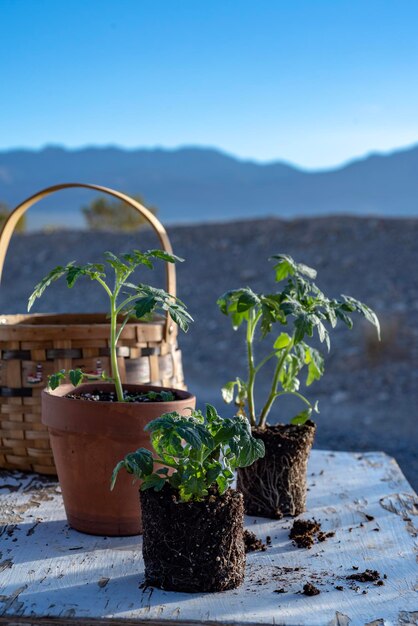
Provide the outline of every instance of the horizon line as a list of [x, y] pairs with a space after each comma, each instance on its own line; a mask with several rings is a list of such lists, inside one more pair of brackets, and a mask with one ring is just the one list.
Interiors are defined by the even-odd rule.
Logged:
[[240, 156], [220, 147], [202, 144], [180, 144], [174, 147], [168, 147], [157, 144], [153, 146], [146, 146], [128, 147], [116, 143], [98, 144], [92, 144], [88, 143], [78, 146], [69, 146], [59, 143], [48, 143], [35, 147], [29, 147], [19, 146], [7, 148], [0, 147], [0, 154], [15, 152], [42, 152], [49, 149], [61, 150], [68, 152], [78, 152], [88, 150], [107, 150], [112, 149], [127, 152], [135, 152], [142, 151], [157, 152], [157, 151], [174, 153], [189, 150], [212, 151], [243, 163], [250, 163], [261, 166], [282, 165], [307, 173], [316, 173], [333, 171], [342, 169], [355, 163], [363, 161], [373, 157], [384, 157], [391, 156], [398, 153], [406, 152], [418, 147], [418, 141], [407, 145], [395, 147], [388, 150], [371, 150], [361, 155], [354, 156], [334, 165], [319, 167], [305, 167], [279, 157], [265, 160], [249, 157]]

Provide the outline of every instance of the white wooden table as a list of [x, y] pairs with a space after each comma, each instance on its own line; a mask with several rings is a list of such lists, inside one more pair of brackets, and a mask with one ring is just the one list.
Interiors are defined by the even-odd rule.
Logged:
[[[140, 537], [120, 538], [92, 537], [72, 530], [67, 526], [58, 485], [37, 476], [2, 472], [0, 484], [0, 624], [17, 625], [35, 625], [150, 624], [249, 624], [341, 626], [400, 626], [418, 624], [418, 499], [394, 460], [382, 453], [355, 454], [314, 451], [310, 461], [308, 511], [303, 517], [319, 520], [324, 531], [335, 531], [335, 536], [309, 550], [296, 548], [288, 538], [291, 520], [272, 521], [260, 518], [247, 518], [247, 526], [264, 540], [270, 535], [272, 542], [266, 552], [249, 553], [246, 579], [241, 589], [217, 594], [185, 594], [142, 588], [144, 576]], [[348, 574], [374, 568], [386, 577], [382, 586], [346, 580]], [[309, 598], [301, 593], [305, 582], [311, 582], [322, 592]]]

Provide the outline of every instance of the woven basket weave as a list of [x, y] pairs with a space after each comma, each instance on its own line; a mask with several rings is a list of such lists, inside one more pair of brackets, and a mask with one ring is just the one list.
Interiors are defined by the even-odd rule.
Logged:
[[[104, 314], [46, 314], [8, 315], [0, 316], [0, 467], [8, 469], [28, 470], [46, 474], [56, 473], [47, 430], [41, 423], [41, 391], [45, 386], [48, 375], [63, 369], [80, 368], [84, 371], [99, 374], [101, 370], [111, 371], [109, 353], [109, 323]], [[159, 385], [181, 389], [185, 388], [182, 367], [181, 355], [177, 343], [177, 327], [168, 316], [164, 318], [159, 317], [147, 322], [130, 321], [125, 327], [118, 343], [118, 359], [122, 382]], [[164, 228], [151, 212], [130, 197], [110, 189], [94, 185], [72, 183], [58, 185], [41, 191], [18, 206], [9, 216], [0, 234], [0, 279], [5, 257], [12, 234], [17, 223], [26, 210], [41, 199], [61, 189], [80, 187], [97, 190], [124, 201], [138, 211], [154, 229], [164, 250], [172, 252], [171, 244]], [[167, 290], [171, 295], [176, 296], [176, 276], [174, 264], [166, 263]]]

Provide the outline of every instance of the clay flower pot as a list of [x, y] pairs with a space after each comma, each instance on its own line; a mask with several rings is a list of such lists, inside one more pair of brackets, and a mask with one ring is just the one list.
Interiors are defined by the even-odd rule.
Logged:
[[[143, 431], [146, 424], [163, 413], [175, 411], [186, 414], [195, 407], [196, 398], [190, 393], [180, 390], [174, 390], [178, 399], [167, 402], [105, 402], [65, 398], [74, 388], [70, 385], [62, 385], [53, 391], [45, 390], [42, 394], [42, 423], [47, 425], [68, 521], [72, 528], [89, 534], [123, 536], [140, 534], [142, 530], [141, 512], [138, 506], [138, 483], [132, 485], [132, 476], [121, 476], [114, 490], [110, 492], [110, 482], [112, 471], [117, 462], [129, 452], [140, 447], [150, 448], [149, 435]], [[77, 386], [77, 393], [90, 393], [98, 389], [105, 391], [114, 391], [114, 385], [106, 383], [90, 383]], [[124, 389], [135, 392], [160, 391], [167, 388], [139, 385], [124, 385]]]
[[244, 510], [242, 493], [229, 488], [223, 495], [210, 495], [201, 501], [179, 502], [173, 489], [167, 485], [160, 492], [150, 489], [140, 492], [144, 528], [143, 539], [143, 552], [146, 584], [168, 590], [190, 592], [218, 592], [238, 587], [244, 580], [246, 560], [243, 532]]
[[254, 437], [262, 439], [265, 445], [265, 456], [248, 467], [238, 469], [237, 488], [244, 494], [245, 512], [250, 515], [278, 519], [284, 516], [297, 516], [305, 510], [306, 502], [306, 478], [308, 457], [313, 444], [316, 426], [312, 421], [308, 421], [303, 425], [280, 424], [273, 426], [268, 426], [265, 430], [253, 429], [252, 433]]

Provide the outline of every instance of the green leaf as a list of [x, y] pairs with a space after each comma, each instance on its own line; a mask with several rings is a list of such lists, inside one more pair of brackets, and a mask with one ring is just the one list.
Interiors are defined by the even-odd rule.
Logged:
[[308, 376], [306, 381], [306, 385], [309, 386], [316, 380], [319, 380], [322, 376], [324, 372], [324, 359], [320, 352], [313, 348], [309, 348], [307, 354], [309, 355], [308, 366]]
[[137, 267], [140, 265], [143, 265], [149, 269], [153, 269], [153, 265], [149, 258], [149, 253], [143, 253], [138, 250], [133, 250], [132, 252], [121, 255], [124, 260], [128, 262], [130, 266], [128, 269], [130, 274]]
[[260, 301], [259, 297], [249, 288], [244, 288], [237, 302], [237, 313], [241, 313], [245, 312], [258, 305]]
[[274, 267], [276, 274], [276, 281], [278, 282], [290, 276], [297, 275], [304, 275], [311, 279], [315, 279], [317, 274], [316, 270], [302, 263], [296, 263], [291, 256], [283, 254], [277, 254], [279, 255], [274, 255], [269, 259], [274, 260], [278, 260], [278, 262]]
[[123, 460], [119, 462], [118, 463], [113, 470], [111, 478], [111, 482], [110, 489], [113, 490], [116, 482], [119, 471], [125, 467], [125, 461]]
[[352, 297], [342, 294], [342, 298], [344, 299], [345, 303], [352, 307], [357, 312], [364, 316], [376, 329], [379, 341], [381, 339], [380, 332], [380, 324], [377, 316], [373, 310], [369, 307], [361, 302]]
[[53, 390], [59, 387], [60, 383], [66, 379], [65, 369], [61, 371], [53, 374], [49, 376], [48, 377], [48, 387], [52, 390]]
[[124, 461], [125, 463], [125, 467], [129, 473], [133, 473], [136, 478], [142, 478], [152, 473], [154, 461], [151, 451], [144, 448], [140, 448], [132, 453], [127, 454]]
[[89, 263], [83, 266], [76, 266], [72, 265], [68, 268], [66, 277], [67, 287], [72, 288], [76, 281], [80, 276], [86, 276], [93, 280], [105, 277], [104, 270], [104, 266], [101, 264], [95, 264]]
[[291, 341], [291, 337], [286, 333], [281, 333], [274, 342], [273, 347], [276, 350], [280, 350], [287, 347], [290, 343]]
[[168, 311], [173, 321], [185, 332], [187, 332], [189, 327], [189, 322], [194, 321], [188, 312], [182, 307], [176, 304], [168, 305]]
[[335, 309], [336, 316], [340, 319], [351, 329], [353, 328], [353, 323], [350, 317], [344, 312], [339, 308]]
[[241, 446], [239, 450], [237, 450], [236, 460], [234, 464], [235, 468], [242, 467], [246, 467], [252, 465], [256, 460], [265, 456], [265, 449], [264, 442], [260, 439], [255, 438], [250, 435], [244, 445]]
[[230, 479], [222, 473], [216, 478], [216, 482], [218, 486], [218, 490], [221, 496], [228, 488], [230, 483]]
[[207, 485], [203, 474], [199, 474], [197, 468], [193, 468], [193, 472], [190, 472], [190, 476], [185, 479], [179, 487], [179, 490], [182, 500], [187, 501], [186, 502], [193, 498], [199, 500], [208, 494], [208, 487], [211, 485]]
[[244, 407], [247, 399], [248, 394], [247, 389], [247, 385], [241, 378], [236, 378], [235, 381], [231, 381], [227, 383], [222, 387], [221, 391], [224, 402], [228, 404], [234, 401], [235, 387], [237, 388], [235, 399], [235, 403], [237, 406]]
[[313, 280], [317, 277], [317, 273], [316, 270], [304, 264], [300, 263], [296, 264], [297, 272], [304, 275]]
[[221, 419], [217, 412], [216, 408], [213, 406], [207, 403], [206, 406], [206, 418], [208, 423], [215, 422]]
[[309, 420], [312, 414], [312, 408], [307, 408], [307, 409], [301, 412], [291, 419], [291, 424], [296, 425], [301, 425], [305, 424], [307, 420]]
[[170, 402], [175, 400], [175, 396], [173, 392], [169, 391], [162, 390], [159, 394], [163, 402]]
[[223, 468], [221, 463], [219, 462], [213, 462], [208, 465], [208, 468], [206, 474], [207, 485], [209, 486], [213, 484], [217, 479], [222, 472]]
[[248, 320], [248, 311], [259, 304], [259, 297], [249, 287], [236, 290], [231, 290], [223, 294], [217, 301], [218, 306], [223, 314], [230, 316], [234, 330], [237, 330], [244, 320]]
[[274, 269], [276, 274], [276, 281], [279, 282], [291, 275], [295, 274], [296, 270], [296, 264], [290, 256], [286, 255], [274, 255], [270, 258], [278, 261], [278, 263], [274, 265]]
[[121, 259], [111, 252], [107, 251], [104, 256], [108, 265], [110, 265], [114, 270], [118, 280], [122, 282], [124, 280], [131, 274], [133, 270], [131, 264], [124, 263]]
[[319, 337], [319, 338], [322, 344], [325, 341], [328, 351], [330, 350], [330, 343], [329, 334], [323, 323], [320, 320], [316, 325]]
[[303, 340], [306, 334], [312, 338], [314, 324], [310, 315], [306, 313], [301, 313], [295, 320], [294, 324], [295, 326], [295, 334], [294, 339], [296, 343]]
[[236, 330], [239, 328], [244, 320], [248, 319], [247, 313], [246, 312], [238, 313], [240, 312], [235, 312], [231, 314], [231, 318], [233, 329]]
[[172, 254], [160, 249], [152, 249], [154, 250], [149, 250], [146, 254], [151, 257], [160, 259], [170, 263], [180, 262], [184, 262], [184, 259], [176, 255]]
[[279, 378], [283, 389], [288, 392], [293, 392], [299, 390], [300, 382], [297, 376], [300, 370], [303, 366], [303, 362], [294, 354], [290, 354], [286, 356]]
[[166, 477], [159, 476], [157, 473], [154, 473], [144, 477], [143, 481], [140, 487], [141, 491], [144, 491], [151, 488], [155, 491], [161, 491], [164, 486], [166, 482]]
[[75, 387], [76, 387], [83, 381], [84, 375], [81, 369], [78, 369], [74, 370], [70, 370], [69, 372], [69, 376], [71, 384]]
[[222, 397], [225, 403], [229, 404], [230, 403], [234, 400], [234, 391], [236, 384], [237, 386], [237, 381], [231, 381], [227, 383], [221, 388]]
[[41, 297], [47, 287], [60, 278], [65, 275], [74, 263], [74, 261], [64, 266], [57, 266], [46, 275], [35, 287], [33, 292], [29, 298], [28, 303], [28, 312], [31, 309], [36, 299]]
[[140, 319], [154, 310], [157, 304], [156, 299], [152, 296], [146, 296], [135, 301], [134, 309], [134, 313], [137, 319]]
[[227, 292], [221, 296], [217, 299], [217, 304], [220, 310], [224, 315], [228, 315], [228, 302], [229, 298], [228, 293], [230, 292]]
[[203, 446], [207, 447], [211, 447], [212, 439], [205, 426], [188, 421], [185, 421], [181, 424], [177, 425], [178, 433], [182, 439], [192, 447], [197, 450], [201, 449]]
[[135, 305], [135, 310], [142, 316], [149, 313], [154, 310], [158, 310], [161, 312], [168, 312], [174, 322], [186, 333], [190, 322], [193, 322], [193, 319], [182, 302], [178, 298], [174, 299], [171, 295], [161, 289], [140, 283], [135, 288], [139, 297]]

